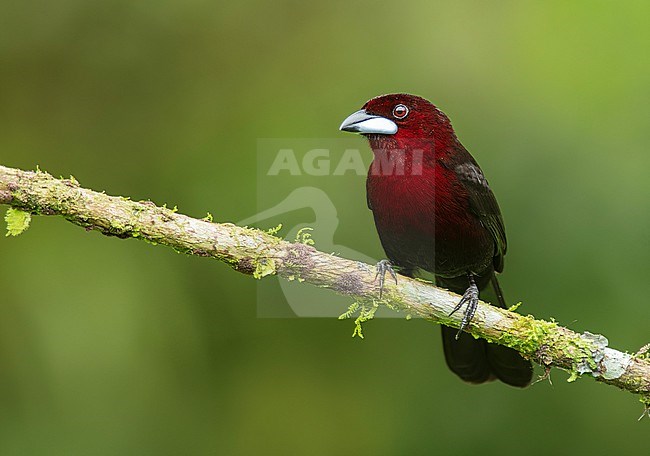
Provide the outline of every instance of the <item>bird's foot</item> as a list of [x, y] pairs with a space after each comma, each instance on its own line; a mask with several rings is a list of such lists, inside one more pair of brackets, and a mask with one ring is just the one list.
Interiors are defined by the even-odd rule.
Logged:
[[460, 309], [463, 305], [467, 305], [465, 312], [461, 321], [461, 325], [455, 337], [458, 341], [460, 335], [469, 324], [474, 316], [478, 305], [479, 297], [479, 290], [475, 283], [473, 276], [471, 274], [468, 276], [470, 284], [461, 299], [449, 315], [450, 316]]
[[385, 281], [385, 277], [387, 272], [391, 275], [397, 285], [397, 277], [396, 273], [391, 264], [389, 260], [383, 259], [376, 264], [376, 270], [375, 281], [379, 276], [379, 299], [381, 299], [383, 294], [383, 290]]

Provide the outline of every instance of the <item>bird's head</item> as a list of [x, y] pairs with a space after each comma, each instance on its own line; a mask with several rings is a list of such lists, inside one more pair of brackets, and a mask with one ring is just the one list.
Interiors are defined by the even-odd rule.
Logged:
[[424, 143], [433, 143], [437, 146], [448, 146], [456, 140], [451, 124], [447, 116], [430, 102], [418, 96], [407, 94], [389, 94], [376, 97], [368, 101], [361, 110], [355, 112], [346, 118], [340, 126], [340, 130], [359, 133], [367, 137], [370, 141], [373, 149], [406, 148]]

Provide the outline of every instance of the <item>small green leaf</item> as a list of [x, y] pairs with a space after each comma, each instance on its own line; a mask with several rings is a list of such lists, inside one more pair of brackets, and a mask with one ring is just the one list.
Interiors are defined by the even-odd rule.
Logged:
[[25, 231], [29, 226], [31, 219], [31, 214], [27, 212], [18, 209], [10, 208], [6, 211], [5, 219], [7, 226], [7, 231], [6, 236], [17, 236]]
[[310, 231], [313, 231], [313, 228], [309, 227], [306, 227], [302, 228], [297, 232], [295, 242], [300, 243], [307, 245], [312, 246], [315, 244], [314, 240], [312, 239]]
[[266, 232], [271, 235], [275, 235], [281, 230], [283, 225], [280, 222], [280, 224], [273, 228], [268, 229]]
[[255, 270], [253, 273], [253, 278], [260, 279], [268, 275], [275, 274], [276, 270], [276, 266], [273, 259], [269, 258], [270, 259], [262, 259], [261, 261], [257, 262]]
[[355, 321], [355, 327], [353, 332], [352, 337], [358, 336], [359, 338], [364, 339], [365, 338], [363, 334], [362, 327], [362, 321], [359, 316]]
[[338, 317], [339, 320], [351, 318], [356, 312], [359, 308], [359, 304], [358, 302], [354, 302], [347, 308], [349, 309]]

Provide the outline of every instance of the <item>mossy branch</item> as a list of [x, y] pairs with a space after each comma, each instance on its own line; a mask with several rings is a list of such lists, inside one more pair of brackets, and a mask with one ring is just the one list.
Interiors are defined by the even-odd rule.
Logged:
[[[146, 201], [135, 202], [123, 197], [116, 197], [82, 188], [75, 179], [57, 179], [46, 173], [25, 171], [0, 166], [0, 202], [18, 210], [6, 215], [13, 235], [24, 230], [30, 219], [19, 211], [35, 215], [60, 215], [76, 225], [111, 236], [142, 239], [151, 243], [165, 245], [187, 254], [215, 258], [225, 262], [238, 271], [259, 278], [276, 274], [286, 279], [298, 277], [304, 282], [349, 296], [355, 301], [371, 303], [380, 299], [373, 266], [324, 253], [305, 243], [284, 241], [270, 233], [226, 223], [213, 223], [208, 219], [195, 219]], [[586, 374], [601, 382], [638, 394], [646, 404], [650, 402], [650, 360], [643, 354], [631, 355], [609, 348], [605, 337], [588, 333], [580, 334], [550, 322], [480, 303], [468, 332], [489, 341], [514, 348], [524, 356], [547, 368], [556, 367], [572, 372], [572, 378]], [[383, 294], [383, 301], [409, 315], [454, 327], [459, 327], [461, 315], [448, 316], [460, 297], [452, 293], [416, 280], [400, 276], [397, 284], [388, 281]]]

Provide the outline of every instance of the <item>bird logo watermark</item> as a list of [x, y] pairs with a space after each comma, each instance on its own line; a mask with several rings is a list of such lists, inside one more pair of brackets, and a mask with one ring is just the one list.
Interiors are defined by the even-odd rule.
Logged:
[[[366, 233], [359, 226], [366, 226], [371, 233], [372, 216], [364, 196], [366, 176], [370, 173], [401, 176], [410, 174], [416, 176], [421, 173], [422, 153], [415, 152], [407, 161], [404, 151], [394, 150], [373, 154], [356, 139], [291, 139], [274, 138], [258, 140], [257, 167], [257, 213], [237, 222], [237, 224], [269, 230], [289, 241], [310, 243], [320, 250], [372, 265], [381, 260], [373, 255], [382, 255], [379, 240], [374, 234], [370, 237], [363, 235], [365, 250], [359, 247], [359, 233]], [[301, 285], [298, 278], [293, 281], [277, 279], [259, 281], [257, 292], [258, 313], [259, 317], [338, 317], [353, 304], [350, 298], [336, 295], [326, 290]], [[380, 307], [375, 317], [403, 317]], [[342, 211], [345, 224], [339, 223]]]

